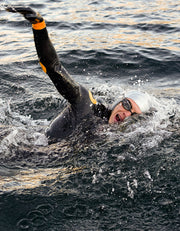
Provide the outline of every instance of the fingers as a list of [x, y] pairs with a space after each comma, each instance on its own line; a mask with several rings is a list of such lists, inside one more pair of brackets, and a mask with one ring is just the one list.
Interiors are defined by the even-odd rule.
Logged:
[[24, 15], [29, 14], [36, 14], [36, 12], [29, 7], [17, 6], [8, 6], [7, 8], [6, 6], [6, 11], [16, 13], [17, 12]]
[[18, 12], [14, 9], [16, 8], [10, 7], [6, 7], [5, 10], [9, 12]]
[[15, 13], [19, 13], [23, 15], [30, 23], [35, 24], [43, 21], [43, 20], [42, 16], [38, 13], [37, 13], [29, 7], [19, 6], [8, 6], [4, 9], [6, 9], [6, 11]]

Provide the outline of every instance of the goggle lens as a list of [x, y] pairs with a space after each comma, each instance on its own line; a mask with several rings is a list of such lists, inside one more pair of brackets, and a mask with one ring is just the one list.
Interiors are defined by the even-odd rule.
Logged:
[[121, 102], [124, 109], [131, 112], [132, 113], [131, 111], [132, 107], [132, 105], [130, 101], [126, 98], [124, 98]]

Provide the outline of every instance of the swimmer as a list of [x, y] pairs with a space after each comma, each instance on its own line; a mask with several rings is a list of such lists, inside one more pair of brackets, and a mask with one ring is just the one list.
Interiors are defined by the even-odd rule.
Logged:
[[34, 36], [34, 40], [37, 53], [42, 70], [49, 76], [54, 85], [58, 91], [69, 103], [69, 104], [61, 114], [54, 120], [52, 122], [49, 128], [47, 129], [46, 134], [49, 140], [49, 143], [53, 143], [59, 141], [60, 139], [67, 138], [76, 128], [81, 122], [85, 120], [89, 121], [89, 118], [99, 117], [105, 122], [111, 124], [123, 122], [126, 117], [129, 117], [135, 114], [141, 114], [149, 109], [149, 98], [147, 94], [141, 92], [135, 91], [130, 92], [126, 94], [124, 98], [119, 100], [110, 108], [107, 107], [94, 98], [91, 92], [83, 86], [77, 83], [73, 80], [69, 74], [62, 65], [54, 48], [50, 40], [44, 19], [39, 13], [37, 13], [29, 7], [15, 6], [5, 7], [7, 11], [16, 13], [17, 12], [21, 14], [32, 24], [32, 28]]

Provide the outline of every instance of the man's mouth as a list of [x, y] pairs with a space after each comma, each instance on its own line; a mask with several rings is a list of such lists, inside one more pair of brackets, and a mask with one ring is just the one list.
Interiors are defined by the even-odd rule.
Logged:
[[116, 120], [116, 122], [121, 122], [122, 120], [122, 119], [119, 114], [116, 114], [115, 118]]

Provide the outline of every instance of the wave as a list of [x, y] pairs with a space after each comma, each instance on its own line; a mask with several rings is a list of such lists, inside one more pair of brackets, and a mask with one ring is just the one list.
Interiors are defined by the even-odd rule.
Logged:
[[[33, 118], [30, 116], [20, 114], [19, 109], [15, 112], [10, 106], [4, 103], [1, 104], [1, 127], [1, 160], [10, 163], [15, 160], [21, 164], [21, 160], [23, 163], [24, 156], [29, 157], [33, 155], [38, 157], [31, 159], [30, 163], [38, 164], [36, 159], [51, 162], [59, 162], [61, 158], [73, 155], [77, 155], [74, 152], [75, 148], [78, 151], [83, 150], [90, 143], [99, 150], [97, 146], [99, 142], [102, 138], [106, 144], [106, 148], [112, 147], [113, 142], [115, 148], [117, 143], [114, 143], [114, 139], [119, 140], [118, 142], [120, 146], [124, 143], [133, 143], [137, 150], [144, 151], [155, 146], [171, 135], [171, 129], [168, 128], [173, 124], [170, 119], [171, 118], [177, 120], [179, 117], [179, 113], [177, 104], [175, 100], [166, 98], [158, 99], [151, 95], [152, 103], [152, 107], [156, 109], [152, 114], [135, 117], [130, 118], [121, 125], [119, 126], [111, 126], [107, 125], [103, 126], [99, 125], [94, 133], [95, 137], [88, 137], [89, 133], [87, 134], [82, 132], [80, 128], [72, 134], [72, 137], [67, 141], [64, 140], [58, 144], [53, 146], [48, 146], [46, 145], [44, 133], [46, 128], [49, 123], [40, 113], [44, 111], [44, 115], [48, 115], [50, 110], [52, 115], [57, 113], [57, 107], [52, 98], [48, 99], [37, 100], [30, 105], [29, 104], [30, 110], [37, 112], [37, 117]], [[114, 100], [115, 95], [119, 95], [119, 91], [123, 96], [123, 88], [120, 92], [119, 86], [111, 87], [107, 85], [102, 85], [96, 88], [95, 94], [96, 96], [101, 95], [106, 102]], [[143, 137], [143, 145], [139, 145], [137, 137]], [[47, 146], [44, 148], [38, 148], [37, 144]], [[106, 92], [103, 97], [100, 92]], [[39, 112], [42, 117], [38, 119]], [[22, 108], [25, 108], [25, 105], [21, 105]], [[35, 110], [37, 105], [38, 111]], [[59, 155], [55, 156], [58, 151]], [[63, 108], [59, 109], [60, 112]], [[40, 104], [40, 109], [38, 108]]]
[[134, 50], [129, 49], [123, 48], [124, 49], [99, 50], [81, 51], [83, 50], [73, 50], [65, 52], [61, 55], [61, 59], [69, 71], [70, 70], [73, 74], [97, 73], [99, 72], [99, 70], [103, 73], [101, 76], [109, 77], [109, 79], [113, 77], [118, 76], [127, 77], [127, 76], [131, 77], [136, 75], [141, 76], [147, 76], [154, 77], [158, 78], [162, 76], [174, 76], [174, 78], [178, 78], [178, 74], [180, 69], [179, 58], [177, 55], [173, 54], [168, 50], [163, 49], [145, 49], [138, 47]]
[[143, 31], [153, 31], [157, 33], [176, 33], [180, 32], [180, 28], [178, 27], [172, 26], [168, 24], [157, 24], [143, 23], [139, 23], [134, 25], [133, 24], [132, 28], [139, 29]]

